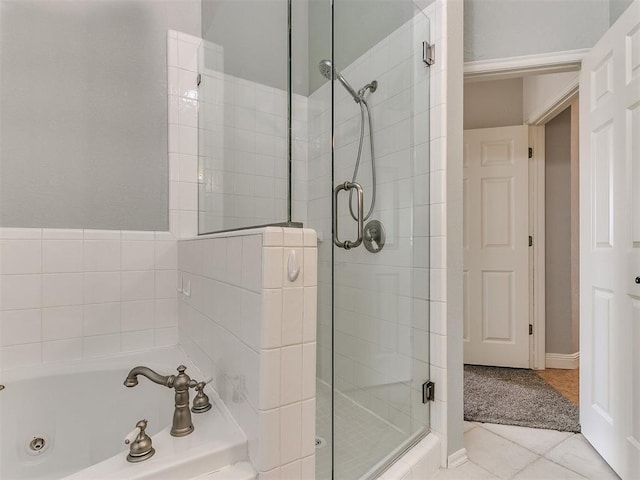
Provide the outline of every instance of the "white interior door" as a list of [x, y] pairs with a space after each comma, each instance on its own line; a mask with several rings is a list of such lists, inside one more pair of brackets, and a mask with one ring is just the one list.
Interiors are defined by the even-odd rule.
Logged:
[[624, 479], [640, 479], [640, 285], [634, 281], [640, 274], [640, 0], [636, 0], [591, 51], [583, 62], [580, 83], [580, 219], [581, 225], [580, 294], [581, 340], [580, 409], [582, 432], [614, 470]]
[[465, 363], [487, 365], [529, 368], [529, 276], [528, 227], [528, 126], [514, 126], [499, 128], [464, 130], [464, 227], [463, 236], [464, 258], [464, 317], [463, 330]]

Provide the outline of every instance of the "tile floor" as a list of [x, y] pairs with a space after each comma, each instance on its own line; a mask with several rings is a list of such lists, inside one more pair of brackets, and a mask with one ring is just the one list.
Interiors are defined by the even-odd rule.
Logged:
[[526, 479], [535, 480], [580, 479], [606, 480], [619, 478], [584, 438], [581, 434], [503, 425], [465, 422], [465, 445], [469, 461], [457, 468], [438, 471], [433, 480], [468, 480], [485, 479], [522, 480]]
[[[334, 479], [339, 480], [350, 480], [359, 478], [406, 440], [407, 434], [402, 432], [395, 427], [376, 415], [352, 401], [344, 395], [338, 394], [335, 398], [335, 410], [336, 446]], [[317, 411], [316, 416], [316, 434], [325, 440], [325, 446], [316, 450], [316, 480], [329, 480], [331, 476], [331, 391], [329, 386], [318, 380], [316, 392]]]

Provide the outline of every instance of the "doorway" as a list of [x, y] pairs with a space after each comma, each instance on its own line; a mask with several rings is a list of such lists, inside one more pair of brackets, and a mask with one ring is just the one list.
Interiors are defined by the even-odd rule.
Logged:
[[[465, 368], [465, 389], [474, 390], [471, 378], [482, 383], [505, 380], [517, 383], [529, 379], [532, 383], [529, 388], [551, 388], [558, 393], [560, 409], [573, 402], [574, 430], [577, 424], [579, 340], [578, 263], [578, 192], [577, 87], [577, 72], [465, 82], [464, 219], [464, 364], [489, 366]], [[499, 423], [535, 426], [537, 419], [511, 417], [507, 410], [498, 408], [497, 412], [505, 412]], [[548, 98], [560, 99], [549, 107]], [[490, 367], [509, 367], [501, 370]], [[465, 397], [465, 415], [468, 406]]]

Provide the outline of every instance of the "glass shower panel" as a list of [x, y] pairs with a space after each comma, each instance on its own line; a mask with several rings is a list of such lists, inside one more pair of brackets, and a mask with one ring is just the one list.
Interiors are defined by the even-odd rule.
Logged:
[[289, 2], [285, 0], [219, 0], [202, 2], [202, 44], [199, 51], [199, 64], [200, 82], [198, 92], [199, 114], [198, 229], [200, 234], [217, 231], [288, 222], [289, 218], [289, 72]]
[[[333, 79], [333, 187], [343, 186], [334, 191], [333, 286], [333, 478], [346, 480], [374, 476], [389, 461], [426, 433], [429, 425], [428, 406], [422, 403], [422, 384], [429, 379], [428, 353], [429, 343], [429, 240], [428, 236], [429, 148], [429, 69], [422, 60], [423, 41], [429, 41], [429, 23], [427, 17], [409, 0], [333, 0], [333, 56], [319, 65], [320, 74]], [[358, 191], [361, 187], [363, 197], [361, 207], [358, 201]], [[359, 238], [358, 222], [362, 218], [363, 232]]]
[[333, 430], [332, 391], [333, 380], [332, 375], [333, 369], [332, 314], [333, 294], [332, 283], [333, 273], [331, 233], [332, 217], [332, 85], [320, 72], [318, 67], [321, 60], [331, 58], [331, 40], [332, 8], [330, 0], [310, 0], [308, 4], [308, 36], [309, 40], [307, 69], [308, 83], [308, 154], [307, 225], [316, 230], [318, 237], [317, 254], [318, 268], [317, 291], [316, 379], [316, 480], [327, 480], [332, 478]]

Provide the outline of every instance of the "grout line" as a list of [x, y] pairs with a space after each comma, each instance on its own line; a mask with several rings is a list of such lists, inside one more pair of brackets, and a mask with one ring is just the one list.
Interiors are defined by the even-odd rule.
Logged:
[[[534, 454], [538, 456], [543, 456], [551, 450], [560, 444], [564, 442], [576, 434], [572, 432], [565, 432], [570, 434], [568, 437], [563, 439], [556, 443], [548, 449], [542, 454], [536, 452], [526, 446], [519, 443], [519, 442], [504, 436], [500, 434], [485, 428], [483, 428], [483, 424], [478, 424], [479, 427], [488, 432], [498, 436], [525, 449]], [[515, 425], [497, 424], [492, 425], [505, 425], [509, 427], [520, 428], [534, 428], [532, 427], [524, 427]], [[550, 429], [535, 429], [538, 430], [548, 430]], [[551, 431], [555, 431], [557, 430], [549, 430]]]

